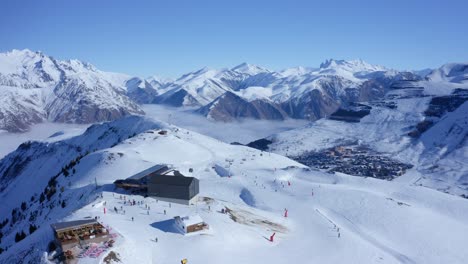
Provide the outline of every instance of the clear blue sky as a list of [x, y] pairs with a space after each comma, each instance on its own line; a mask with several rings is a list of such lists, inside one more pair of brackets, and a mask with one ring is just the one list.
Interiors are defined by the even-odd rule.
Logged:
[[230, 67], [246, 61], [273, 69], [280, 69], [293, 66], [317, 66], [327, 58], [346, 59], [360, 58], [368, 62], [401, 69], [419, 69], [429, 67], [437, 67], [446, 62], [468, 61], [468, 1], [439, 0], [414, 1], [410, 0], [322, 1], [289, 1], [221, 0], [212, 1], [194, 0], [140, 1], [81, 0], [71, 1], [5, 0], [0, 3], [0, 51], [28, 48], [32, 50], [39, 50], [58, 59], [78, 59], [90, 62], [102, 70], [120, 72], [146, 77], [153, 74], [172, 77], [206, 66], [213, 68]]

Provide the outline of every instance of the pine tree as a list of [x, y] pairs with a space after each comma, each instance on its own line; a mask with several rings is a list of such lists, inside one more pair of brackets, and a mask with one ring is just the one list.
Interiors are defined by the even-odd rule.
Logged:
[[30, 224], [29, 230], [29, 234], [30, 234], [34, 233], [37, 229], [37, 228], [34, 224]]

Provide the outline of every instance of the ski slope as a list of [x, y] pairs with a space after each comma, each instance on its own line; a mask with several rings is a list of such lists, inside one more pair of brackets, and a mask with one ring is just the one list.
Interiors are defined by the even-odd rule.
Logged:
[[[67, 207], [44, 208], [39, 230], [17, 244], [12, 244], [7, 251], [0, 255], [0, 263], [19, 263], [20, 259], [34, 263], [41, 259], [46, 262], [45, 252], [52, 235], [49, 223], [99, 216], [99, 220], [119, 234], [116, 245], [112, 250], [119, 254], [122, 263], [178, 263], [185, 257], [189, 263], [433, 263], [464, 263], [468, 257], [466, 249], [468, 228], [468, 204], [465, 199], [401, 181], [388, 181], [337, 174], [332, 175], [310, 169], [283, 156], [236, 145], [230, 145], [197, 133], [140, 117], [134, 117], [107, 124], [93, 126], [82, 135], [65, 141], [69, 142], [95, 142], [89, 147], [96, 150], [83, 157], [74, 168], [76, 172], [72, 176], [56, 178], [60, 185], [67, 187], [61, 195], [67, 202]], [[177, 205], [129, 194], [112, 186], [113, 180], [125, 178], [158, 163], [169, 163], [188, 176], [200, 178], [200, 197], [207, 197], [194, 206]], [[2, 194], [2, 212], [7, 212], [23, 199], [19, 194], [34, 188], [20, 184], [34, 173], [40, 176], [46, 169], [40, 165], [48, 160], [29, 163], [28, 169], [16, 177]], [[208, 231], [184, 235], [174, 228], [173, 217], [197, 214], [211, 227]], [[126, 133], [131, 134], [133, 129], [139, 133], [113, 146], [111, 139]], [[119, 195], [125, 195], [127, 200], [142, 201], [151, 208], [146, 210], [144, 205], [125, 206]], [[226, 178], [214, 169], [217, 165], [223, 167], [233, 175]], [[36, 177], [39, 189], [49, 178]], [[86, 259], [86, 263], [101, 263], [105, 255], [97, 259]], [[62, 145], [58, 142], [49, 144], [61, 153]], [[99, 139], [99, 135], [106, 130], [116, 132]], [[231, 214], [219, 213], [222, 208], [230, 208]], [[8, 243], [12, 238], [11, 234], [4, 237], [2, 243]], [[274, 242], [267, 241], [273, 232], [277, 232]], [[169, 130], [167, 135], [156, 134], [161, 129]], [[48, 161], [56, 160], [56, 166], [63, 166], [53, 155]], [[288, 217], [284, 218], [285, 207], [288, 211]], [[114, 207], [119, 209], [118, 214], [113, 211]], [[96, 181], [99, 189], [93, 188]], [[50, 201], [56, 201], [57, 195]]]

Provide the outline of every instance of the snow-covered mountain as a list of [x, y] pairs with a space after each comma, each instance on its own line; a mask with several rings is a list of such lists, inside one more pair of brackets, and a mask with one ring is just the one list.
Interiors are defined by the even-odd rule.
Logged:
[[[153, 102], [158, 103], [169, 104], [173, 106], [197, 106], [202, 108], [196, 112], [202, 113], [212, 119], [224, 121], [240, 118], [248, 118], [261, 119], [265, 117], [277, 116], [278, 110], [287, 114], [281, 114], [281, 118], [288, 117], [315, 120], [328, 115], [337, 109], [339, 105], [359, 101], [367, 101], [382, 98], [394, 82], [405, 80], [420, 80], [420, 76], [407, 72], [400, 72], [369, 64], [361, 60], [352, 61], [336, 60], [326, 60], [318, 69], [297, 67], [276, 72], [265, 69], [261, 67], [244, 63], [230, 69], [214, 70], [205, 68], [185, 75], [163, 89]], [[273, 113], [260, 115], [252, 111], [226, 111], [229, 105], [235, 104], [239, 96], [247, 101], [251, 108], [255, 108], [252, 104], [253, 100], [261, 99]], [[234, 97], [231, 93], [235, 93], [238, 97]]]
[[124, 85], [129, 76], [122, 74], [103, 72], [97, 69], [93, 65], [76, 60], [60, 61], [39, 52], [33, 52], [29, 50], [14, 50], [10, 52], [0, 54], [0, 87], [1, 99], [4, 103], [0, 105], [0, 129], [10, 131], [24, 131], [32, 124], [47, 120], [58, 122], [89, 123], [114, 120], [123, 116], [133, 114], [144, 114], [139, 106], [126, 95], [126, 89]]
[[315, 120], [329, 116], [339, 108], [357, 102], [366, 102], [383, 99], [388, 92], [394, 89], [419, 86], [422, 81], [427, 90], [444, 93], [441, 87], [454, 86], [466, 82], [466, 64], [447, 64], [429, 74], [416, 72], [402, 72], [367, 63], [361, 60], [328, 60], [322, 63], [319, 68], [296, 67], [279, 71], [272, 71], [259, 66], [244, 63], [229, 69], [218, 70], [206, 68], [185, 74], [176, 80], [165, 79], [155, 76], [146, 79], [122, 74], [102, 72], [90, 64], [75, 60], [59, 61], [40, 52], [14, 50], [0, 55], [0, 97], [4, 103], [0, 108], [0, 129], [11, 131], [25, 131], [29, 125], [43, 121], [89, 123], [111, 120], [130, 114], [144, 114], [138, 104], [163, 104], [178, 107], [199, 108], [195, 112], [217, 121], [229, 121], [246, 118], [255, 119], [282, 119], [289, 118]]
[[[1, 212], [6, 212], [1, 219], [0, 263], [32, 263], [45, 262], [54, 255], [47, 248], [53, 238], [50, 223], [96, 217], [115, 234], [115, 244], [111, 249], [123, 263], [176, 263], [185, 258], [194, 263], [256, 263], [260, 260], [269, 263], [300, 263], [306, 260], [315, 263], [342, 263], [352, 259], [359, 263], [461, 263], [468, 257], [466, 249], [468, 226], [466, 222], [468, 207], [465, 199], [426, 188], [405, 180], [383, 181], [372, 178], [356, 177], [338, 173], [332, 175], [309, 168], [283, 156], [242, 146], [226, 144], [208, 137], [139, 116], [92, 126], [80, 136], [52, 143], [28, 142], [0, 161]], [[200, 178], [200, 200], [196, 206], [170, 204], [113, 187], [113, 182], [160, 163], [172, 164], [182, 173]], [[174, 226], [172, 217], [199, 214], [209, 225], [209, 231], [184, 236]], [[389, 116], [388, 123], [382, 120], [373, 138], [395, 125], [394, 121], [405, 117], [418, 119], [418, 114], [402, 113], [376, 108], [375, 112]], [[320, 139], [330, 135], [332, 141], [341, 131], [336, 129], [334, 133], [318, 133], [315, 139], [303, 133], [302, 136], [321, 144]], [[129, 200], [141, 201], [152, 208], [125, 205], [118, 195], [124, 195]], [[85, 263], [103, 263], [108, 251], [97, 258], [84, 258]], [[424, 108], [424, 104], [410, 100], [398, 106], [402, 109], [410, 105]], [[273, 243], [268, 239], [275, 231], [276, 235]], [[384, 146], [393, 145], [391, 136]], [[158, 133], [162, 129], [168, 131], [165, 136]], [[230, 213], [222, 214], [220, 209], [227, 209]], [[318, 121], [316, 133], [323, 125]], [[227, 169], [233, 177], [225, 177]], [[371, 119], [364, 123], [370, 128]], [[289, 213], [284, 217], [285, 207]]]
[[454, 83], [458, 83], [462, 84], [468, 82], [468, 63], [449, 63], [444, 65], [439, 68], [434, 70], [426, 76], [426, 79], [437, 82], [438, 81], [446, 81]]
[[[398, 180], [425, 186], [453, 194], [468, 196], [467, 180], [468, 176], [468, 154], [466, 150], [468, 146], [468, 83], [459, 83], [455, 86], [440, 84], [437, 90], [433, 88], [434, 83], [421, 81], [417, 87], [402, 87], [389, 91], [382, 100], [362, 103], [348, 110], [340, 110], [339, 114], [313, 122], [309, 126], [280, 133], [251, 143], [251, 146], [290, 157], [303, 163], [330, 172], [345, 171], [349, 174], [354, 175], [380, 178], [381, 168], [386, 168], [382, 175], [389, 175], [391, 168], [403, 169], [405, 163], [413, 167], [400, 177], [398, 170], [394, 175]], [[337, 153], [346, 153], [344, 159], [337, 158]]]
[[261, 99], [247, 100], [232, 92], [226, 92], [207, 105], [197, 110], [197, 112], [202, 114], [213, 120], [227, 122], [232, 121], [237, 118], [249, 118], [267, 120], [283, 120], [289, 116], [276, 104], [267, 100]]

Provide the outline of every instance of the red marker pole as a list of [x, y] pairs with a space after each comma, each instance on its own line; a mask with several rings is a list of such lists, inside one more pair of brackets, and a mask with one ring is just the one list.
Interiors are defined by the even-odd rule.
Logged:
[[274, 241], [274, 237], [276, 233], [274, 232], [270, 237], [270, 242], [273, 242]]

